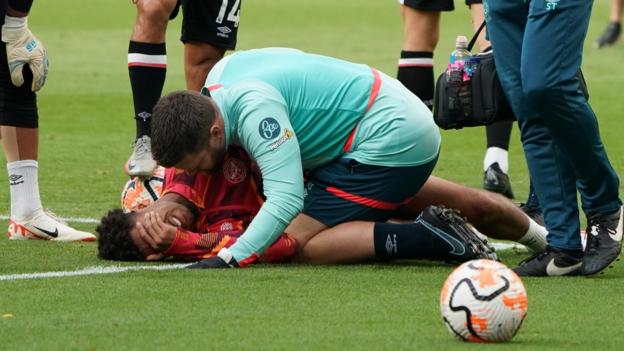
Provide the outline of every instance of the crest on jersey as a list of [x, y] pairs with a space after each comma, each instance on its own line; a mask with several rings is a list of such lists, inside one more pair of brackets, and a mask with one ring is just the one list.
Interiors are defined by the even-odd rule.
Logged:
[[247, 169], [244, 163], [239, 159], [232, 157], [230, 157], [225, 160], [223, 167], [223, 175], [229, 182], [234, 184], [242, 182], [247, 176]]

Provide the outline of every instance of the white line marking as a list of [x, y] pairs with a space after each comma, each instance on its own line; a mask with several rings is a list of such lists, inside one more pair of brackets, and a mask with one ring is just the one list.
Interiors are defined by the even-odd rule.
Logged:
[[72, 271], [63, 271], [19, 274], [0, 275], [0, 281], [20, 280], [27, 279], [48, 278], [52, 278], [76, 276], [119, 273], [128, 271], [147, 270], [167, 270], [184, 268], [190, 264], [187, 263], [177, 263], [179, 264], [132, 266], [104, 266], [86, 267], [88, 268]]
[[[189, 263], [176, 263], [178, 264], [154, 265], [132, 266], [102, 266], [88, 267], [83, 269], [72, 271], [59, 271], [51, 272], [29, 273], [20, 274], [0, 275], [0, 281], [24, 280], [28, 279], [49, 278], [56, 278], [78, 276], [120, 273], [129, 271], [148, 270], [170, 270], [183, 268], [189, 265]], [[527, 250], [523, 245], [515, 243], [509, 243], [495, 242], [490, 244], [497, 250], [503, 250], [514, 249]]]
[[[65, 221], [69, 223], [73, 223], [94, 224], [99, 224], [100, 220], [93, 218], [89, 218], [71, 217], [67, 217], [65, 218], [61, 217], [60, 219]], [[0, 220], [8, 220], [9, 216], [8, 215], [0, 214]]]

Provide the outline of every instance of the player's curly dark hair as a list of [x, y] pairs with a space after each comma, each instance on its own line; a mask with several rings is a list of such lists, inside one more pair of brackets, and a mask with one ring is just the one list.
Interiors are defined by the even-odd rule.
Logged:
[[120, 209], [112, 209], [102, 219], [96, 230], [99, 235], [98, 242], [98, 256], [103, 259], [122, 261], [142, 261], [146, 259], [140, 252], [132, 240], [130, 233], [134, 225], [133, 213], [125, 213]]
[[203, 96], [196, 92], [188, 91], [176, 91], [160, 98], [159, 102], [154, 106], [151, 121], [151, 145], [153, 157], [160, 166], [171, 167], [178, 163], [186, 154], [198, 152], [207, 142], [210, 128], [215, 123], [216, 113], [215, 108], [209, 97]]

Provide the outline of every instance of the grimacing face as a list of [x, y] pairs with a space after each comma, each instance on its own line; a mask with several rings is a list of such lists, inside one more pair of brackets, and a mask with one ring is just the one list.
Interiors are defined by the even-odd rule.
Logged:
[[143, 217], [149, 212], [154, 212], [158, 213], [165, 223], [177, 227], [189, 230], [194, 228], [196, 217], [192, 210], [186, 205], [180, 202], [185, 200], [181, 200], [180, 196], [176, 194], [167, 194], [151, 205], [134, 213], [134, 221], [135, 225], [130, 234], [131, 238], [141, 254], [146, 257], [151, 254], [159, 253], [150, 247], [141, 237], [136, 227], [136, 223], [142, 221]]

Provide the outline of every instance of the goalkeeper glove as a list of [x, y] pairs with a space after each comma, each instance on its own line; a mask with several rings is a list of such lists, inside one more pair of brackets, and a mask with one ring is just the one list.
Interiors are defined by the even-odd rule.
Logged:
[[216, 256], [211, 257], [195, 263], [188, 266], [186, 268], [194, 269], [199, 268], [203, 269], [216, 268], [233, 268], [238, 267], [238, 264], [231, 254], [227, 248], [222, 248]]
[[19, 87], [23, 85], [24, 79], [22, 70], [25, 64], [28, 64], [33, 75], [33, 79], [31, 89], [34, 92], [38, 91], [44, 85], [48, 71], [49, 64], [46, 50], [42, 43], [34, 36], [27, 26], [27, 18], [6, 16], [5, 23], [2, 27], [2, 41], [6, 43], [7, 58], [12, 82], [15, 86]]

